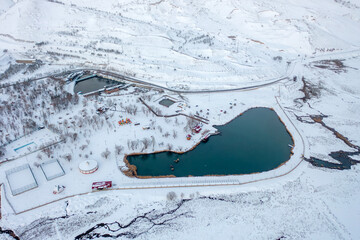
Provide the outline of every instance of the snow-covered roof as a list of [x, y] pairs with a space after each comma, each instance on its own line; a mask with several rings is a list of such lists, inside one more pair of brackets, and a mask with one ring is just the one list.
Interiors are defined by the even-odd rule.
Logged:
[[86, 160], [82, 162], [79, 164], [79, 168], [81, 172], [82, 171], [86, 172], [91, 171], [97, 168], [98, 166], [98, 165], [97, 161], [93, 160]]

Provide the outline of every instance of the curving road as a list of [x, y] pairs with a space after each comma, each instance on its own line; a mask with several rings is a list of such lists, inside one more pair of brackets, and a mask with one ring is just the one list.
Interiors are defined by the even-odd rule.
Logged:
[[0, 88], [3, 88], [18, 84], [25, 82], [29, 82], [41, 80], [46, 78], [63, 76], [68, 75], [72, 73], [83, 71], [91, 71], [99, 73], [116, 78], [120, 80], [126, 81], [134, 83], [170, 91], [176, 93], [207, 93], [226, 92], [248, 90], [250, 90], [272, 85], [278, 82], [289, 78], [299, 60], [291, 60], [288, 65], [285, 74], [277, 78], [262, 81], [262, 83], [256, 84], [250, 86], [240, 87], [225, 89], [217, 89], [211, 90], [207, 89], [193, 90], [179, 90], [167, 87], [153, 83], [149, 81], [143, 80], [133, 77], [128, 76], [118, 73], [111, 71], [101, 69], [91, 68], [78, 68], [54, 74], [50, 74], [45, 76], [36, 78], [32, 78], [22, 82], [17, 82], [9, 85], [3, 84]]

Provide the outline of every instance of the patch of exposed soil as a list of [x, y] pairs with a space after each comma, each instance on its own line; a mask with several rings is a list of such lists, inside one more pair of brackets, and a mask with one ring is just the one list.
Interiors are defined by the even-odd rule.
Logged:
[[360, 161], [355, 160], [351, 158], [351, 156], [356, 155], [360, 155], [360, 151], [354, 152], [346, 152], [341, 150], [339, 151], [332, 152], [328, 155], [341, 163], [334, 163], [319, 159], [314, 157], [306, 158], [304, 159], [313, 165], [314, 166], [319, 167], [323, 167], [333, 169], [337, 169], [341, 170], [350, 169], [352, 165], [354, 165], [360, 163]]
[[16, 240], [20, 240], [20, 238], [16, 235], [14, 231], [9, 229], [5, 230], [0, 227], [0, 238], [2, 234], [3, 235], [7, 235], [11, 237]]
[[344, 136], [338, 132], [333, 128], [330, 127], [326, 125], [323, 121], [324, 116], [318, 115], [314, 115], [309, 117], [315, 122], [320, 124], [327, 129], [332, 132], [335, 136], [337, 138], [341, 140], [347, 145], [350, 147], [355, 149], [359, 151], [360, 149], [360, 147], [351, 143], [348, 138]]
[[306, 81], [304, 77], [302, 77], [303, 86], [299, 91], [303, 92], [304, 93], [304, 97], [295, 99], [295, 100], [293, 101], [298, 102], [298, 100], [302, 100], [303, 103], [307, 102], [309, 100], [314, 97], [318, 98], [320, 95], [321, 90], [322, 88], [321, 84], [317, 85], [312, 84]]
[[306, 120], [302, 117], [297, 116], [297, 120], [303, 122], [312, 124], [317, 123], [321, 124], [324, 127], [333, 133], [335, 137], [343, 141], [346, 145], [357, 150], [354, 152], [347, 152], [342, 150], [329, 153], [330, 157], [340, 162], [341, 163], [333, 163], [313, 157], [304, 159], [314, 166], [319, 167], [323, 167], [333, 169], [340, 169], [338, 170], [350, 169], [352, 165], [360, 163], [360, 161], [355, 160], [350, 157], [356, 155], [360, 155], [360, 147], [350, 142], [348, 138], [344, 136], [334, 129], [328, 126], [323, 122], [323, 118], [328, 116], [318, 115], [313, 115], [309, 117], [313, 122]]
[[313, 67], [330, 70], [336, 73], [347, 72], [347, 68], [351, 68], [344, 64], [344, 59], [336, 59], [332, 60], [323, 60], [312, 62], [310, 65]]

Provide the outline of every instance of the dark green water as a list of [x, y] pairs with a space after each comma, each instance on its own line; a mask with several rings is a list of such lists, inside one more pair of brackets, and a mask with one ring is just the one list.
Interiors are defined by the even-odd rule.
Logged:
[[106, 86], [108, 87], [115, 86], [121, 84], [121, 83], [111, 80], [99, 77], [94, 77], [81, 81], [77, 82], [74, 87], [74, 92], [76, 93], [80, 92], [83, 94], [84, 94], [102, 89]]
[[[194, 150], [181, 154], [166, 152], [151, 154], [147, 154], [127, 157], [129, 163], [136, 166], [138, 176], [150, 176], [173, 175], [180, 177], [192, 175], [195, 176], [245, 174], [267, 171], [276, 168], [290, 158], [290, 149], [289, 144], [293, 145], [292, 139], [285, 127], [273, 110], [266, 108], [255, 108], [249, 110], [229, 123], [223, 126], [215, 126], [222, 135], [211, 136], [207, 143], [200, 143]], [[177, 163], [173, 162], [178, 158], [181, 160]], [[170, 170], [172, 164], [174, 171]]]
[[167, 107], [169, 107], [173, 104], [175, 103], [175, 102], [169, 99], [163, 99], [158, 103]]

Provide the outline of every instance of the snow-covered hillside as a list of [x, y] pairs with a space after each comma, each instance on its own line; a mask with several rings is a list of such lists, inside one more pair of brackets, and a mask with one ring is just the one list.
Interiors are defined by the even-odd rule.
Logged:
[[13, 0], [1, 0], [0, 3], [0, 15], [4, 13], [12, 6], [13, 6], [14, 2]]
[[48, 64], [60, 66], [93, 66], [111, 69], [172, 86], [178, 83], [201, 87], [209, 81], [220, 84], [225, 83], [240, 85], [244, 82], [252, 82], [276, 77], [285, 73], [286, 62], [298, 56], [341, 50], [350, 50], [359, 46], [360, 35], [358, 33], [360, 11], [356, 2], [351, 4], [339, 1], [306, 1], [299, 4], [295, 1], [197, 1], [193, 2], [183, 1], [107, 1], [103, 2], [67, 0], [59, 1], [28, 0], [20, 1], [0, 17], [0, 34], [1, 48], [27, 57], [40, 59]]

